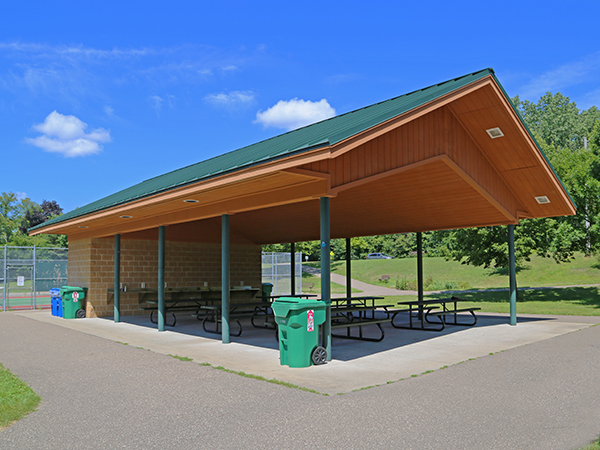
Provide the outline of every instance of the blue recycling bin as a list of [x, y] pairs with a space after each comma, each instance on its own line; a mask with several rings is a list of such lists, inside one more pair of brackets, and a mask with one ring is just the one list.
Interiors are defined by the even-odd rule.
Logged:
[[51, 306], [52, 316], [63, 317], [63, 310], [62, 299], [60, 295], [60, 288], [52, 288], [49, 292], [51, 296]]

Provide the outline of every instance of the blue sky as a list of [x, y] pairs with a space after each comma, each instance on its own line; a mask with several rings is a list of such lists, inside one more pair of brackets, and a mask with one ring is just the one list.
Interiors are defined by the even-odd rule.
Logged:
[[147, 179], [285, 132], [291, 128], [342, 113], [491, 66], [509, 95], [535, 101], [547, 91], [568, 95], [582, 110], [600, 104], [600, 41], [596, 25], [600, 5], [597, 1], [413, 2], [394, 1], [294, 2], [111, 1], [96, 2], [3, 0], [0, 5], [0, 192], [11, 191], [36, 201], [56, 200], [66, 212]]

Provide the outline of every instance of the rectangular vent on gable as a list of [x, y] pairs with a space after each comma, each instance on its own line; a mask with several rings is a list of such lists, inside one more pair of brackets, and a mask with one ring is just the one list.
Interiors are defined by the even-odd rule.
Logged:
[[488, 129], [486, 131], [491, 138], [493, 139], [501, 137], [505, 136], [504, 135], [500, 128], [498, 127], [494, 128]]
[[546, 204], [550, 203], [550, 201], [547, 196], [537, 196], [539, 197], [535, 197], [535, 198], [539, 205], [540, 204]]

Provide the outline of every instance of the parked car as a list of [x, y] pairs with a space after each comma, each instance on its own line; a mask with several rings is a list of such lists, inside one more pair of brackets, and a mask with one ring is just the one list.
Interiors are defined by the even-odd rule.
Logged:
[[387, 255], [383, 253], [371, 253], [366, 256], [366, 259], [395, 259], [391, 256]]

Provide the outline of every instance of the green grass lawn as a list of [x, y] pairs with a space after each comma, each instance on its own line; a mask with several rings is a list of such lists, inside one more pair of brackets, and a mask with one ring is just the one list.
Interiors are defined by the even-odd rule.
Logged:
[[[519, 287], [563, 286], [568, 285], [595, 284], [600, 283], [600, 263], [596, 257], [588, 257], [578, 254], [573, 262], [558, 264], [548, 258], [532, 257], [530, 262], [524, 262], [521, 267], [517, 267], [517, 283]], [[444, 284], [454, 284], [464, 288], [484, 289], [489, 288], [508, 288], [508, 269], [485, 269], [462, 264], [439, 257], [424, 258], [424, 278], [431, 278], [442, 290]], [[410, 281], [416, 280], [416, 258], [406, 258], [389, 260], [358, 260], [352, 261], [352, 278], [361, 281], [372, 284], [390, 287], [395, 287], [396, 280], [401, 280], [405, 278]], [[332, 266], [332, 272], [345, 275], [345, 261], [333, 261]], [[392, 276], [390, 282], [382, 282], [378, 279], [384, 274]]]
[[[307, 274], [308, 273], [303, 273], [303, 293], [311, 293], [320, 294], [321, 288], [321, 278]], [[330, 284], [331, 293], [346, 293], [346, 287], [336, 283], [332, 282]], [[352, 293], [358, 293], [363, 292], [356, 289], [352, 289]], [[314, 287], [310, 290], [309, 288], [312, 283], [314, 283]]]
[[[424, 258], [424, 277], [430, 290], [459, 290], [480, 289], [480, 292], [461, 292], [454, 295], [469, 302], [465, 305], [483, 308], [481, 312], [502, 313], [509, 313], [509, 292], [494, 292], [489, 289], [508, 288], [508, 275], [505, 269], [486, 269], [465, 265], [452, 261], [447, 261], [442, 258]], [[533, 257], [531, 262], [525, 262], [517, 271], [517, 283], [519, 288], [532, 287], [584, 285], [600, 284], [600, 264], [597, 258], [578, 254], [572, 262], [557, 264], [552, 259]], [[517, 307], [518, 313], [527, 314], [572, 315], [600, 315], [600, 287], [590, 286], [558, 289], [542, 289], [519, 291]], [[352, 278], [371, 284], [395, 288], [397, 280], [409, 281], [410, 286], [401, 286], [405, 289], [416, 289], [416, 258], [388, 260], [360, 260], [352, 261]], [[416, 296], [388, 296], [379, 304], [394, 304], [399, 301], [416, 300]], [[334, 273], [345, 275], [345, 261], [334, 261], [331, 268]], [[441, 298], [451, 296], [447, 293], [435, 294], [426, 292], [425, 298]], [[386, 283], [378, 280], [383, 274], [390, 275], [391, 281]], [[313, 291], [319, 292], [316, 285]], [[319, 263], [308, 263], [314, 266]]]
[[[546, 289], [518, 291], [517, 312], [523, 314], [568, 315], [591, 316], [600, 315], [600, 289], [596, 287], [576, 287], [578, 288]], [[478, 292], [464, 292], [453, 294], [462, 300], [467, 301], [463, 305], [467, 307], [480, 307], [482, 312], [499, 313], [510, 313], [509, 292], [500, 292], [480, 291]], [[416, 300], [418, 296], [388, 296], [378, 302], [380, 304], [395, 304], [400, 301]], [[426, 294], [425, 299], [448, 298], [450, 294], [439, 293], [441, 294]]]
[[20, 380], [0, 363], [0, 430], [8, 426], [36, 409], [41, 399], [28, 385]]

